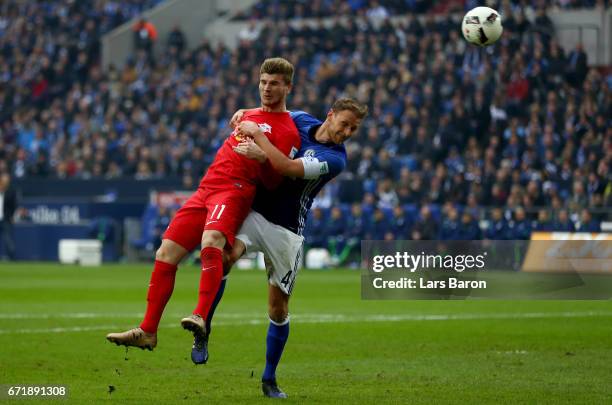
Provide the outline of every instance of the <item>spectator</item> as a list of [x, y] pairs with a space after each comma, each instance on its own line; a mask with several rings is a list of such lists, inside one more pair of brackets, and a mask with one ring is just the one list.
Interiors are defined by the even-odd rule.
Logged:
[[459, 216], [458, 212], [456, 208], [451, 206], [447, 212], [446, 216], [442, 222], [439, 233], [438, 238], [442, 240], [455, 240], [459, 239], [460, 229]]
[[393, 214], [391, 224], [391, 232], [393, 235], [393, 239], [398, 240], [405, 240], [409, 238], [409, 232], [411, 224], [410, 220], [407, 216], [405, 210], [400, 206], [398, 205], [393, 208]]
[[492, 212], [492, 216], [490, 220], [489, 219], [489, 224], [484, 234], [484, 238], [492, 240], [504, 240], [510, 237], [509, 231], [510, 233], [509, 225], [504, 216], [503, 210], [500, 208], [494, 208]]
[[4, 256], [11, 260], [15, 260], [15, 245], [13, 231], [13, 219], [18, 205], [17, 194], [15, 190], [11, 186], [11, 179], [9, 174], [5, 172], [0, 173], [0, 241]]
[[134, 46], [135, 50], [144, 50], [148, 56], [151, 61], [153, 60], [153, 48], [158, 36], [156, 28], [154, 24], [142, 17], [132, 26], [132, 30], [134, 34]]
[[438, 226], [435, 220], [433, 219], [430, 208], [426, 205], [422, 205], [420, 212], [420, 216], [414, 225], [411, 232], [411, 239], [416, 240], [434, 240], [438, 233]]
[[148, 249], [150, 251], [156, 251], [161, 244], [163, 234], [174, 216], [176, 212], [176, 209], [161, 205], [158, 208], [158, 213], [153, 226], [152, 243], [152, 248]]
[[584, 51], [582, 43], [578, 43], [575, 48], [575, 49], [570, 52], [567, 59], [568, 64], [566, 70], [566, 77], [569, 84], [576, 88], [580, 86], [580, 84], [584, 82], [588, 71], [587, 60], [587, 55]]
[[185, 35], [177, 23], [173, 28], [168, 35], [167, 45], [171, 53], [175, 52], [171, 50], [174, 48], [176, 50], [175, 54], [178, 56], [182, 54], [186, 47], [186, 40]]
[[478, 222], [468, 211], [464, 211], [461, 217], [461, 221], [460, 225], [459, 232], [457, 239], [460, 240], [481, 240], [482, 234]]
[[338, 265], [343, 264], [350, 252], [352, 247], [348, 242], [348, 238], [346, 237], [347, 221], [343, 214], [343, 211], [338, 207], [333, 207], [330, 213], [330, 217], [326, 225], [326, 233], [328, 237], [327, 243], [329, 251], [331, 255], [333, 264]]
[[553, 231], [571, 232], [575, 232], [575, 227], [574, 223], [570, 220], [569, 215], [567, 210], [563, 209], [557, 212], [557, 218], [553, 221], [552, 228]]
[[588, 209], [584, 208], [581, 212], [580, 217], [580, 224], [577, 230], [579, 232], [587, 232], [596, 233], [601, 231], [601, 224], [596, 220], [592, 218], [592, 214]]
[[369, 221], [363, 211], [361, 204], [357, 203], [351, 204], [351, 210], [350, 215], [347, 222], [347, 228], [345, 234], [348, 240], [355, 244], [366, 238], [366, 230], [369, 226]]
[[537, 224], [534, 230], [538, 231], [547, 232], [553, 231], [553, 224], [549, 217], [549, 213], [547, 209], [540, 209], [538, 212]]
[[245, 45], [249, 45], [255, 42], [259, 38], [261, 30], [258, 26], [256, 20], [251, 20], [248, 25], [241, 29], [238, 35], [239, 40], [243, 42], [243, 46]]
[[519, 206], [514, 211], [514, 216], [513, 220], [509, 223], [509, 235], [510, 239], [515, 240], [529, 240], [531, 234], [532, 226], [530, 222], [527, 218], [524, 208]]
[[554, 34], [554, 26], [552, 20], [547, 16], [545, 8], [541, 7], [536, 10], [536, 16], [534, 20], [534, 28], [537, 32], [541, 33], [545, 41], [547, 45]]
[[372, 219], [366, 232], [366, 239], [373, 240], [384, 240], [388, 229], [390, 229], [390, 225], [388, 220], [385, 214], [381, 208], [376, 208], [373, 214]]
[[320, 248], [327, 248], [327, 237], [323, 212], [321, 208], [314, 208], [311, 215], [307, 217], [307, 223], [304, 232], [304, 236], [306, 241], [308, 241], [308, 247], [311, 248], [315, 247]]
[[399, 204], [399, 199], [397, 194], [393, 187], [392, 179], [386, 178], [380, 182], [378, 186], [378, 195], [379, 199], [378, 206], [381, 208], [391, 209]]

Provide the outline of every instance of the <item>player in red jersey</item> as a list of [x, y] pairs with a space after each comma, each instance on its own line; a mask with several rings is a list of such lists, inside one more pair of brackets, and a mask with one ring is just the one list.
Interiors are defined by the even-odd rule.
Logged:
[[[206, 321], [223, 277], [223, 250], [233, 245], [236, 233], [249, 212], [255, 195], [257, 183], [261, 181], [269, 188], [278, 185], [283, 178], [268, 164], [261, 164], [236, 153], [232, 150], [244, 139], [238, 128], [223, 144], [196, 191], [177, 213], [163, 236], [162, 243], [157, 252], [147, 296], [147, 307], [143, 322], [138, 327], [124, 332], [107, 334], [107, 340], [120, 345], [153, 349], [157, 343], [157, 330], [164, 309], [172, 293], [178, 264], [189, 252], [201, 244], [200, 254], [202, 267], [197, 305], [192, 315], [181, 320], [182, 327], [193, 332], [196, 339], [207, 336]], [[286, 59], [272, 58], [264, 61], [260, 69], [259, 90], [262, 107], [244, 114], [243, 121], [254, 121], [277, 148], [291, 158], [301, 146], [297, 129], [286, 108], [286, 98], [291, 89], [294, 68]]]

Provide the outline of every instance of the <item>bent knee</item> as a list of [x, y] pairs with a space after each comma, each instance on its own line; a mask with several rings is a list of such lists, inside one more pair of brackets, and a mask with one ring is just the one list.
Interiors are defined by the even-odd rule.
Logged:
[[162, 244], [157, 250], [155, 256], [156, 261], [161, 261], [167, 263], [171, 263], [174, 256], [171, 251], [168, 247]]
[[202, 240], [202, 248], [209, 247], [216, 247], [221, 249], [225, 246], [226, 240], [225, 236], [221, 232], [214, 230], [208, 230], [203, 233]]
[[180, 262], [187, 252], [183, 247], [179, 245], [174, 242], [164, 239], [161, 245], [157, 250], [155, 254], [155, 259], [162, 262], [176, 265]]

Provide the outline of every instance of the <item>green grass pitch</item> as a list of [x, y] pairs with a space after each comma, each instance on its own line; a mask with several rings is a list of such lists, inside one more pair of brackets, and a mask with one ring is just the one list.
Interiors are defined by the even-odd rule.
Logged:
[[[360, 296], [360, 275], [358, 271], [336, 270], [332, 271], [303, 271], [298, 278], [291, 304], [292, 321], [290, 337], [277, 374], [280, 386], [289, 394], [289, 403], [608, 403], [612, 400], [612, 301], [361, 301]], [[212, 330], [209, 364], [195, 367], [189, 359], [192, 337], [180, 328], [179, 319], [194, 309], [198, 282], [198, 268], [184, 265], [177, 274], [177, 283], [160, 328], [158, 346], [153, 352], [120, 348], [105, 341], [105, 333], [135, 327], [141, 319], [151, 267], [146, 265], [108, 265], [92, 268], [30, 263], [0, 265], [0, 385], [68, 385], [69, 402], [81, 404], [114, 401], [118, 403], [270, 403], [260, 393], [259, 380], [263, 366], [267, 323], [266, 280], [263, 271], [236, 271], [231, 275]]]

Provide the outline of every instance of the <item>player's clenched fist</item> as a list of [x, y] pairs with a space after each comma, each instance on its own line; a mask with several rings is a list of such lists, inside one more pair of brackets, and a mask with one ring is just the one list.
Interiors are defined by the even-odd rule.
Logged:
[[242, 135], [253, 138], [263, 135], [259, 126], [255, 122], [251, 121], [242, 121], [238, 126], [238, 132]]
[[266, 162], [267, 157], [266, 153], [258, 146], [254, 142], [251, 138], [246, 138], [246, 140], [240, 143], [232, 149], [235, 151], [235, 152], [246, 157], [250, 159], [254, 159], [262, 163]]

